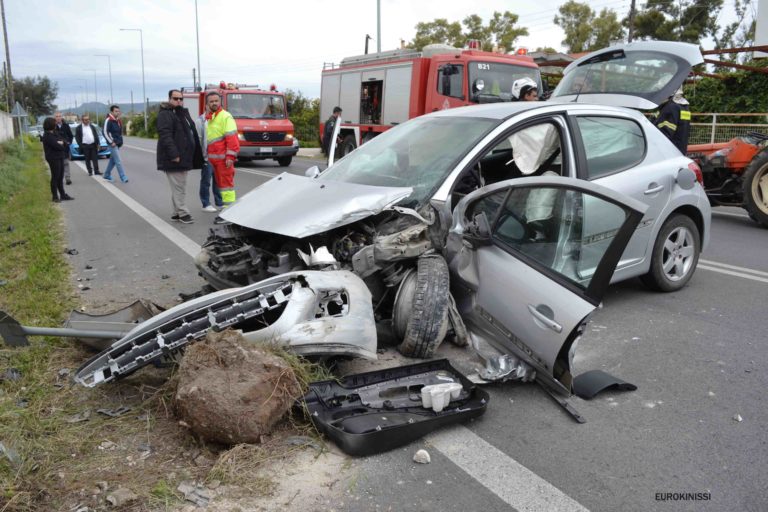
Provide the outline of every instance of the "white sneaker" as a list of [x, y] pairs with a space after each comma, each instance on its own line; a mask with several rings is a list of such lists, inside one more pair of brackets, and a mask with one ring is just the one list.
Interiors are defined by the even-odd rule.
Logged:
[[207, 207], [202, 208], [203, 211], [208, 212], [218, 212], [218, 210], [215, 206], [211, 205], [205, 206]]

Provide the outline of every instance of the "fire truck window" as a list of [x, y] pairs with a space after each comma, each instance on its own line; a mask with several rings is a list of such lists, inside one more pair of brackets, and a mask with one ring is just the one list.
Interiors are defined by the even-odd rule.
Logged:
[[437, 92], [442, 95], [462, 99], [464, 99], [463, 92], [463, 88], [464, 66], [457, 64], [447, 64], [442, 66], [438, 69]]
[[381, 124], [381, 119], [383, 80], [373, 81], [363, 82], [361, 89], [361, 105], [360, 109], [361, 115], [361, 124]]
[[227, 109], [235, 118], [254, 119], [283, 119], [286, 117], [285, 112], [285, 104], [283, 96], [272, 94], [229, 94], [227, 100]]

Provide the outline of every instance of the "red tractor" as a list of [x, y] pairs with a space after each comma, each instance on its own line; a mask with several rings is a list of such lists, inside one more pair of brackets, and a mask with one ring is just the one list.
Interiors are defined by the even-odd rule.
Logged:
[[768, 228], [768, 135], [755, 132], [750, 132], [743, 136], [737, 137], [726, 143], [689, 145], [687, 155], [699, 164], [703, 174], [705, 189], [712, 206], [737, 206], [745, 208], [753, 220]]

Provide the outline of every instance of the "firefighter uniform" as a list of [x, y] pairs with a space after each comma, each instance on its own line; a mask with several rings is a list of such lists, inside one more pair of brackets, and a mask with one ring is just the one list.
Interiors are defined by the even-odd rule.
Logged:
[[673, 99], [669, 99], [661, 108], [654, 121], [658, 129], [674, 143], [684, 155], [687, 150], [690, 128], [691, 114], [687, 101], [683, 102], [678, 102]]
[[[234, 119], [230, 113], [221, 108], [216, 113], [206, 113], [206, 134], [208, 161], [213, 166], [215, 182], [221, 193], [222, 202], [225, 207], [229, 206], [235, 202], [236, 196], [234, 181], [235, 170], [234, 163], [240, 148], [237, 133], [237, 128]], [[232, 164], [227, 167], [227, 161]]]

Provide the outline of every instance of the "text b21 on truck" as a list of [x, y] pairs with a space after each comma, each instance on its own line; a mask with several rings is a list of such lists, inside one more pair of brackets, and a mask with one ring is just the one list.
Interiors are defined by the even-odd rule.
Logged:
[[202, 92], [192, 92], [184, 91], [184, 97], [192, 100], [186, 105], [192, 116], [198, 116], [205, 111], [205, 95], [214, 90], [221, 95], [222, 107], [233, 115], [236, 123], [240, 148], [238, 156], [239, 161], [274, 159], [282, 166], [289, 166], [293, 156], [297, 154], [299, 148], [298, 141], [294, 135], [294, 127], [288, 116], [288, 111], [285, 96], [272, 85], [269, 90], [263, 90], [258, 87], [221, 82], [218, 86], [209, 83]]
[[511, 91], [513, 82], [524, 77], [532, 78], [542, 89], [539, 69], [531, 57], [482, 51], [474, 49], [459, 49], [445, 45], [428, 45], [421, 51], [403, 49], [344, 58], [338, 66], [332, 65], [322, 71], [320, 111], [320, 133], [323, 133], [325, 121], [330, 117], [335, 106], [342, 107], [340, 135], [342, 141], [338, 154], [343, 156], [384, 131], [407, 120], [430, 112], [478, 103], [512, 101]]

